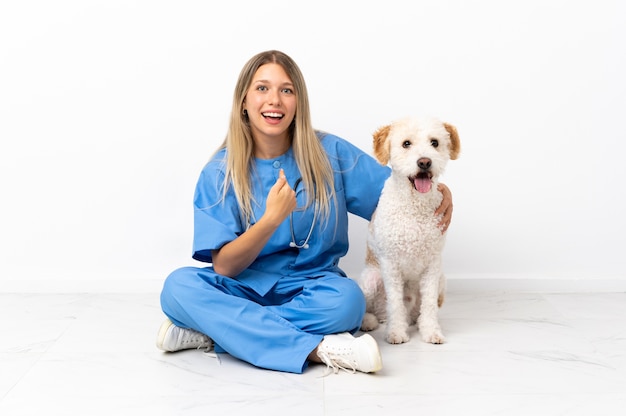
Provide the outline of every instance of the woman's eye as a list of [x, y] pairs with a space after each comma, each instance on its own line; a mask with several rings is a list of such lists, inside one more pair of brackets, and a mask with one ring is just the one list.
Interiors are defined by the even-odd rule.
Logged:
[[435, 148], [437, 148], [439, 145], [439, 141], [435, 139], [431, 139], [431, 145]]
[[293, 90], [289, 88], [284, 88], [282, 91], [283, 93], [288, 94], [293, 94]]
[[408, 140], [407, 140], [403, 142], [402, 147], [405, 148], [405, 149], [410, 147], [411, 146], [411, 142]]
[[264, 86], [261, 85], [257, 87], [257, 90], [260, 91], [265, 91], [268, 89], [266, 88], [268, 87]]

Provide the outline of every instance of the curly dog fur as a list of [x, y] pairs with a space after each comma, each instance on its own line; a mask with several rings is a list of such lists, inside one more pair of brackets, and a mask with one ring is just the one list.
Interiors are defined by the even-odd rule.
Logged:
[[460, 151], [460, 143], [456, 127], [433, 118], [412, 118], [398, 120], [379, 129], [373, 134], [374, 154], [380, 163], [391, 167], [392, 172], [385, 184], [375, 213], [370, 223], [367, 245], [366, 264], [359, 281], [367, 302], [367, 310], [360, 329], [367, 331], [375, 329], [386, 320], [386, 340], [393, 345], [409, 341], [408, 329], [410, 324], [416, 323], [422, 338], [425, 342], [436, 344], [446, 342], [438, 321], [438, 309], [443, 303], [446, 283], [442, 267], [442, 252], [446, 238], [438, 224], [441, 218], [433, 214], [443, 199], [437, 186], [448, 161], [456, 159]]

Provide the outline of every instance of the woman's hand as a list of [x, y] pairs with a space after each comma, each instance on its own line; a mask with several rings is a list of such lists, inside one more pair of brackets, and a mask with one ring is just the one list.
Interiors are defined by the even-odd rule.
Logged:
[[295, 191], [289, 185], [283, 170], [281, 169], [277, 180], [270, 190], [266, 202], [266, 209], [263, 216], [266, 217], [268, 221], [273, 221], [278, 227], [291, 213], [295, 209], [297, 204]]
[[219, 274], [231, 277], [235, 277], [250, 266], [255, 260], [272, 235], [278, 227], [296, 207], [295, 191], [290, 187], [284, 173], [281, 168], [279, 177], [268, 193], [265, 212], [261, 218], [245, 232], [219, 249], [212, 251], [213, 268]]
[[435, 210], [435, 215], [443, 215], [438, 225], [441, 229], [444, 234], [449, 226], [451, 221], [453, 209], [452, 196], [450, 191], [448, 187], [442, 183], [438, 183], [438, 189], [443, 195], [443, 199], [439, 207]]

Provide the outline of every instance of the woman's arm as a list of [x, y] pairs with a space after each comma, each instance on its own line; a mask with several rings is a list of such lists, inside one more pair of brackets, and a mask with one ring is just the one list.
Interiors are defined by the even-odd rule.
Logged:
[[442, 218], [439, 224], [443, 234], [447, 230], [450, 224], [452, 215], [453, 208], [452, 197], [451, 193], [448, 187], [444, 183], [439, 183], [438, 189], [443, 195], [443, 199], [440, 205], [435, 212], [435, 215], [439, 215], [442, 214]]
[[296, 199], [295, 192], [289, 185], [282, 169], [279, 177], [268, 194], [265, 211], [262, 217], [246, 231], [238, 237], [217, 250], [212, 250], [212, 258], [214, 271], [222, 275], [232, 277], [236, 276], [252, 264], [278, 227], [296, 207]]

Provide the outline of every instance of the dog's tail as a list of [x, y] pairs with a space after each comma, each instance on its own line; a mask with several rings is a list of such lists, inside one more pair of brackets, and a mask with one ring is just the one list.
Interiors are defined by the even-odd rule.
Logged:
[[378, 268], [370, 265], [367, 265], [362, 272], [360, 278], [359, 284], [367, 300], [368, 299], [374, 296], [383, 286], [382, 280], [380, 272]]

